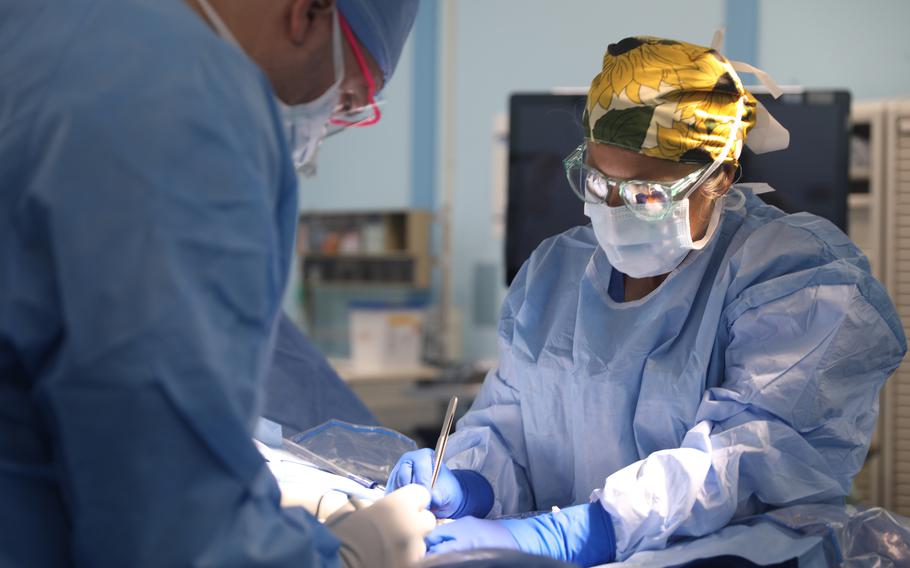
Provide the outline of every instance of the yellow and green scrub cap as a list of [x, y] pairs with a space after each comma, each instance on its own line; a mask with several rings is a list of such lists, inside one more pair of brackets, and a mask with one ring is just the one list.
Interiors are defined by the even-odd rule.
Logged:
[[[603, 60], [602, 71], [592, 80], [583, 120], [588, 140], [620, 147], [648, 156], [678, 162], [705, 164], [719, 161], [736, 165], [748, 134], [755, 125], [758, 105], [756, 100], [743, 86], [731, 62], [714, 49], [674, 40], [642, 36], [627, 38], [609, 46]], [[731, 144], [731, 129], [737, 129]]]

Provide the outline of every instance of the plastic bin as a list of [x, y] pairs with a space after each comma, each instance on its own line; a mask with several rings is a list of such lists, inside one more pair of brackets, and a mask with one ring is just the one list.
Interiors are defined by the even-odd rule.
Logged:
[[350, 324], [351, 363], [353, 367], [362, 370], [409, 369], [418, 367], [422, 360], [423, 332], [425, 305], [354, 302], [349, 307]]

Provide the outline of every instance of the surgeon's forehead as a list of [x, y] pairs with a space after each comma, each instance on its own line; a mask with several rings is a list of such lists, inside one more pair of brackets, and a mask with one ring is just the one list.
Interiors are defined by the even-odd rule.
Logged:
[[679, 163], [643, 155], [633, 151], [607, 144], [598, 143], [593, 141], [587, 141], [587, 163], [609, 177], [620, 179], [634, 179], [660, 181], [671, 181], [679, 179], [698, 169], [698, 165]]

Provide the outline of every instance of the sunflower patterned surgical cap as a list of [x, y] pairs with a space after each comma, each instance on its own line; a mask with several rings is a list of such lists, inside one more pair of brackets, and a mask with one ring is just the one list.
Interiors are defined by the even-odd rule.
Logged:
[[[648, 37], [630, 37], [608, 46], [601, 71], [592, 81], [583, 118], [587, 139], [628, 149], [647, 156], [679, 162], [704, 164], [714, 162], [724, 152], [723, 162], [736, 165], [747, 135], [756, 122], [756, 100], [743, 86], [731, 63], [716, 50], [678, 41]], [[732, 128], [737, 128], [735, 142], [728, 145]]]

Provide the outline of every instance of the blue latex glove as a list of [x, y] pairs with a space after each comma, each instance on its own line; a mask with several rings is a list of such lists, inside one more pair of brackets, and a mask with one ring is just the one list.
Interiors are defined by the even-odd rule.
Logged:
[[519, 550], [519, 544], [504, 524], [505, 521], [480, 519], [469, 516], [439, 526], [430, 533], [425, 539], [428, 555], [482, 548], [497, 548], [515, 550]]
[[510, 548], [584, 566], [592, 566], [613, 561], [615, 556], [615, 537], [611, 517], [598, 502], [570, 507], [557, 512], [524, 519], [485, 520], [468, 517], [438, 527], [425, 538], [429, 554], [484, 548]]
[[[430, 509], [437, 518], [458, 518], [470, 515], [483, 517], [491, 510], [493, 503], [493, 491], [489, 482], [479, 473], [468, 470], [451, 470], [443, 464], [440, 469], [436, 484], [432, 491]], [[418, 484], [430, 489], [435, 455], [433, 450], [425, 448], [404, 454], [390, 474], [386, 490], [387, 494], [407, 484]]]

